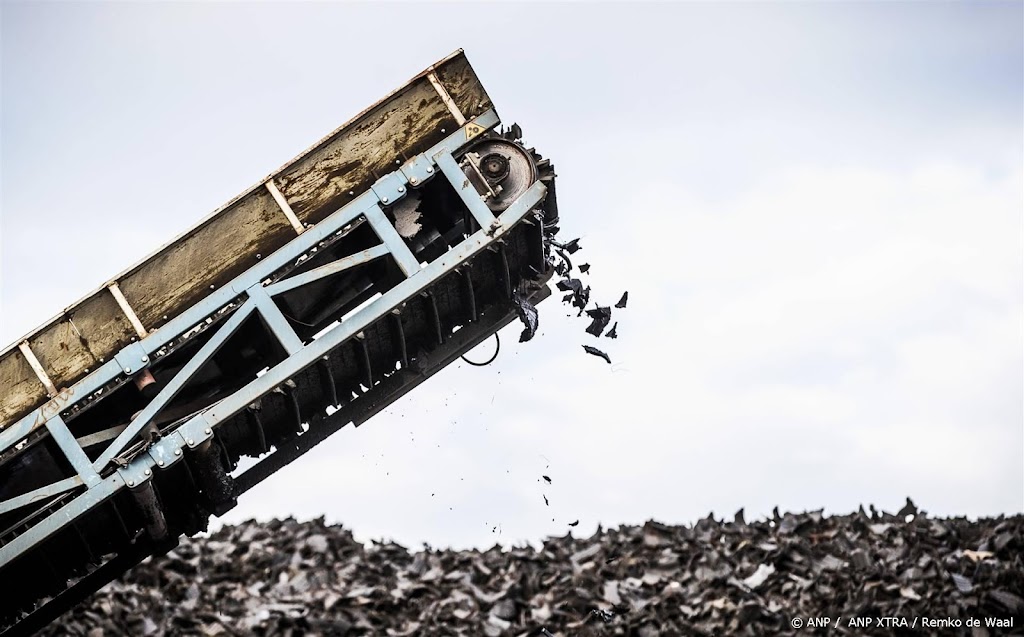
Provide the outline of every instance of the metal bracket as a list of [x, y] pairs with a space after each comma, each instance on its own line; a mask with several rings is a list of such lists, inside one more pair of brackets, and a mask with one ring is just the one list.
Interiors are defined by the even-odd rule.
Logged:
[[193, 450], [207, 440], [213, 437], [212, 427], [206, 418], [206, 412], [197, 415], [178, 428], [177, 432], [179, 433], [186, 446]]
[[152, 460], [148, 455], [142, 454], [129, 463], [127, 467], [119, 468], [115, 471], [130, 489], [136, 489], [144, 485], [144, 483], [151, 479], [153, 473], [151, 464]]
[[418, 187], [430, 180], [438, 171], [433, 162], [425, 154], [420, 154], [407, 162], [400, 169], [403, 175], [410, 185], [414, 187]]
[[132, 342], [115, 355], [115, 360], [123, 372], [130, 376], [136, 374], [148, 365], [149, 359], [147, 352], [140, 342]]
[[161, 469], [165, 469], [175, 464], [183, 458], [183, 454], [181, 450], [185, 445], [185, 441], [179, 431], [174, 431], [153, 444], [148, 450], [148, 454], [155, 465]]
[[392, 205], [406, 195], [407, 191], [405, 178], [401, 171], [395, 171], [384, 176], [372, 185], [371, 189], [383, 205]]

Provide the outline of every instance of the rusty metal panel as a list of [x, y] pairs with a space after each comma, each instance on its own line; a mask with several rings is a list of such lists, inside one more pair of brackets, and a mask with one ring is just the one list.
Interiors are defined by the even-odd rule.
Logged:
[[305, 223], [316, 223], [352, 199], [350, 191], [357, 195], [368, 187], [380, 176], [393, 170], [408, 157], [424, 151], [445, 137], [442, 129], [450, 132], [458, 127], [456, 121], [428, 79], [422, 77], [415, 80], [386, 101], [380, 103], [343, 127], [302, 159], [279, 174], [274, 181], [300, 220]]
[[0, 415], [0, 428], [5, 427], [26, 413], [42, 404], [47, 398], [46, 390], [31, 368], [28, 362], [19, 350], [15, 349], [6, 353], [0, 360]]
[[129, 343], [135, 335], [132, 325], [122, 312], [113, 296], [105, 290], [101, 290], [74, 307], [57, 322], [52, 323], [29, 340], [29, 344], [55, 386], [60, 389], [71, 385], [115, 352]]
[[465, 55], [458, 55], [435, 69], [435, 74], [462, 113], [467, 119], [471, 119], [493, 107], [489, 97]]
[[256, 189], [160, 252], [119, 282], [123, 294], [145, 327], [150, 330], [164, 323], [163, 316], [171, 317], [195, 303], [208, 294], [212, 286], [218, 288], [257, 262], [257, 254], [267, 255], [297, 235], [267, 189]]

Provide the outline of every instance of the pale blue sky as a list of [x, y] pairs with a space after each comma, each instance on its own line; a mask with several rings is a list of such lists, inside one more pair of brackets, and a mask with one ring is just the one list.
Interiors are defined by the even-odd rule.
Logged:
[[[503, 541], [537, 540], [579, 517], [579, 531], [652, 518], [682, 522], [743, 507], [757, 515], [779, 506], [847, 511], [864, 501], [896, 509], [907, 494], [935, 513], [979, 515], [1024, 510], [1024, 223], [1024, 11], [1022, 3], [691, 3], [682, 4], [8, 3], [2, 4], [0, 338], [8, 343], [181, 231], [432, 62], [463, 47], [505, 119], [521, 123], [529, 141], [556, 163], [565, 233], [582, 236], [598, 300], [606, 303], [631, 290], [618, 341], [602, 343], [619, 364], [613, 370], [579, 351], [592, 338], [553, 301], [541, 306], [542, 335], [530, 345], [507, 345], [494, 368], [447, 370], [371, 424], [338, 434], [244, 499], [229, 517], [326, 514], [366, 537], [392, 537], [408, 543], [487, 545], [500, 522]], [[556, 482], [542, 489], [541, 472]]]

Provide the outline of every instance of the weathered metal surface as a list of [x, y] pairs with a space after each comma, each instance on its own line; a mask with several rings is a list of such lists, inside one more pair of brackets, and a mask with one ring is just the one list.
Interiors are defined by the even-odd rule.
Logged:
[[[491, 105], [461, 49], [413, 78], [409, 83], [340, 128], [141, 263], [109, 281], [117, 284], [145, 329], [151, 333], [219, 287], [294, 237], [296, 230], [264, 184], [272, 179], [302, 223], [316, 223], [352, 199], [348, 192], [362, 192], [380, 176], [395, 169], [395, 162], [425, 151], [456, 129], [455, 120], [426, 77], [433, 71], [468, 118], [479, 114]], [[69, 308], [21, 340], [27, 340], [58, 391], [66, 389], [107, 360], [138, 333], [105, 286]], [[46, 401], [46, 390], [15, 345], [0, 352], [0, 430], [21, 418]]]
[[323, 142], [304, 158], [279, 174], [274, 181], [300, 220], [305, 223], [315, 223], [353, 198], [349, 192], [359, 193], [370, 186], [379, 176], [394, 170], [397, 161], [423, 152], [457, 127], [456, 121], [426, 77], [419, 77], [390, 99], [369, 110]]
[[0, 359], [0, 426], [5, 425], [30, 410], [42, 404], [47, 399], [46, 389], [36, 376], [28, 362], [18, 348], [14, 348]]
[[174, 243], [122, 280], [120, 286], [126, 298], [146, 328], [151, 330], [165, 322], [162, 317], [174, 315], [209, 294], [211, 285], [218, 288], [257, 262], [257, 254], [265, 255], [279, 248], [295, 236], [295, 232], [267, 189], [257, 189], [195, 230], [183, 240]]
[[105, 359], [129, 343], [136, 334], [129, 320], [121, 311], [114, 296], [104, 290], [88, 298], [59, 320], [46, 327], [29, 340], [29, 344], [51, 379], [58, 388], [66, 387], [100, 365], [100, 358]]
[[435, 74], [466, 118], [471, 119], [483, 112], [493, 107], [490, 99], [465, 56], [457, 56], [447, 63], [435, 69]]
[[[390, 197], [398, 197], [400, 189], [412, 183], [403, 180], [411, 165], [429, 164], [428, 168], [434, 172], [434, 162], [424, 156], [446, 149], [459, 147], [467, 141], [469, 127], [491, 129], [499, 123], [494, 111], [488, 111], [463, 127], [452, 131], [428, 152], [411, 158], [407, 164], [388, 176], [320, 223], [295, 238], [285, 247], [265, 256], [240, 276], [204, 297], [200, 302], [172, 317], [163, 327], [107, 359], [104, 364], [83, 379], [62, 390], [51, 400], [46, 402], [38, 409], [30, 409], [19, 419], [14, 419], [0, 430], [0, 449], [5, 449], [30, 434], [54, 415], [84, 399], [130, 369], [140, 370], [145, 364], [144, 357], [155, 352], [232, 301], [240, 292], [267, 278], [273, 273], [295, 261], [319, 242], [325, 240], [364, 213], [368, 207], [383, 203], [376, 191], [386, 192]], [[109, 290], [103, 289], [104, 294], [109, 295]], [[386, 189], [383, 182], [390, 184]]]

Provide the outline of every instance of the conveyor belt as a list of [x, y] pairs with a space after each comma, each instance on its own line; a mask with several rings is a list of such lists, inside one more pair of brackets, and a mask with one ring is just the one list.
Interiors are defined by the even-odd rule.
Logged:
[[[7, 590], [2, 602], [6, 615], [31, 605], [40, 593], [58, 596], [5, 634], [30, 634], [133, 565], [144, 555], [173, 548], [179, 535], [204, 531], [209, 514], [222, 514], [235, 504], [235, 498], [345, 425], [364, 422], [515, 318], [510, 292], [515, 288], [536, 302], [548, 296], [545, 283], [550, 276], [543, 257], [543, 239], [539, 222], [521, 224], [506, 236], [505, 242], [479, 254], [458, 272], [452, 272], [393, 312], [330, 352], [325, 358], [221, 425], [207, 448], [196, 447], [173, 469], [156, 473], [152, 481], [154, 499], [163, 514], [164, 539], [156, 542], [146, 530], [152, 525], [134, 492], [122, 492], [65, 531], [54, 535], [4, 571], [4, 582], [20, 582]], [[242, 456], [262, 456], [262, 460], [235, 479], [228, 475]], [[67, 587], [65, 578], [82, 577], [77, 586]], [[8, 542], [18, 529], [8, 529], [3, 538]]]

